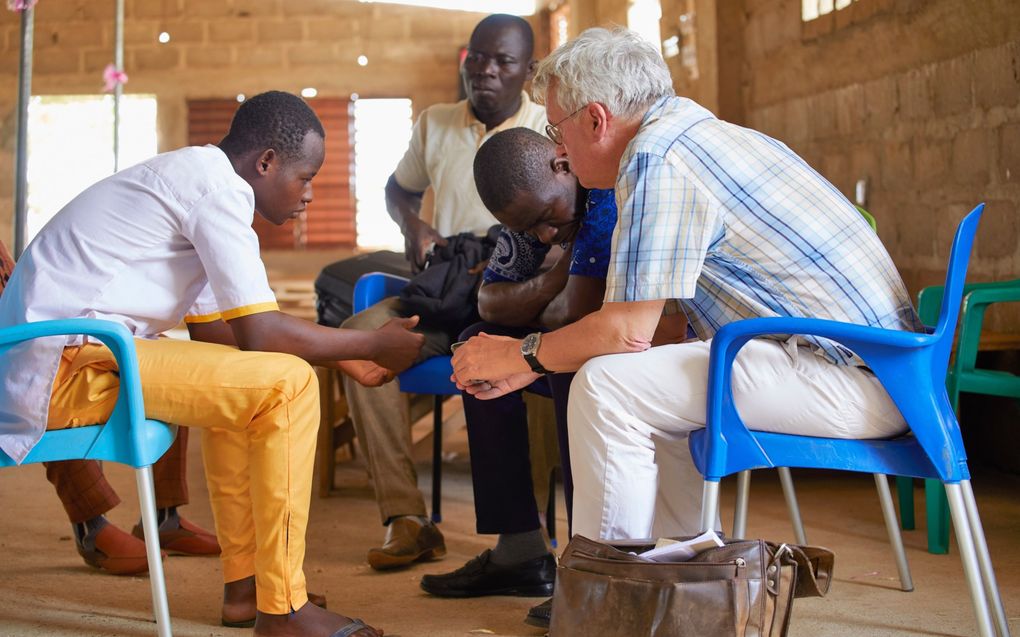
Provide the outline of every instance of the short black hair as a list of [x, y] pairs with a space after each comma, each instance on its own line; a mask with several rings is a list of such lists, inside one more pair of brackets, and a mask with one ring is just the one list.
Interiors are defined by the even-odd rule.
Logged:
[[550, 162], [554, 148], [553, 142], [546, 137], [528, 128], [518, 127], [498, 132], [485, 142], [476, 153], [473, 166], [476, 187], [483, 203], [493, 214], [502, 211], [512, 202], [519, 192], [539, 191], [547, 184], [552, 170]]
[[534, 35], [533, 30], [529, 22], [519, 16], [507, 14], [491, 14], [480, 21], [473, 30], [471, 36], [472, 40], [478, 32], [484, 28], [511, 28], [517, 30], [522, 37], [526, 48], [525, 54], [529, 60], [533, 56], [534, 50]]
[[319, 118], [303, 99], [290, 93], [279, 91], [269, 91], [254, 96], [243, 102], [234, 115], [228, 132], [219, 145], [224, 152], [233, 156], [242, 156], [252, 152], [260, 152], [272, 148], [287, 160], [300, 157], [306, 135], [312, 130], [324, 139], [325, 133]]

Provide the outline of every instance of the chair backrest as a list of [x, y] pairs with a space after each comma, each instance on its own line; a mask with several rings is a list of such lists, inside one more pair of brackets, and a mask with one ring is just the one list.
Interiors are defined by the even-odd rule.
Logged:
[[353, 299], [353, 309], [354, 313], [360, 312], [388, 297], [398, 295], [401, 289], [407, 285], [409, 279], [384, 272], [373, 272], [362, 275], [355, 284]]
[[938, 318], [933, 333], [936, 339], [931, 360], [933, 377], [944, 377], [947, 369], [952, 347], [955, 328], [959, 315], [965, 281], [974, 240], [979, 222], [985, 207], [983, 203], [975, 207], [960, 223], [955, 236], [950, 255], [943, 296]]

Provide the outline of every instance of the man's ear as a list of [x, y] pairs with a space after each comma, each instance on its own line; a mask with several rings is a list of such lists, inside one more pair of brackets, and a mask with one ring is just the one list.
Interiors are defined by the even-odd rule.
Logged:
[[609, 133], [610, 124], [613, 117], [609, 110], [602, 103], [594, 102], [588, 105], [588, 114], [592, 121], [591, 126], [591, 130], [593, 137], [593, 141], [598, 142], [602, 141]]
[[571, 171], [569, 161], [566, 157], [554, 157], [551, 162], [551, 167], [554, 174], [569, 174]]
[[528, 64], [528, 68], [526, 76], [525, 81], [529, 81], [533, 79], [537, 66], [539, 60], [531, 59]]
[[265, 176], [273, 167], [278, 159], [278, 155], [274, 149], [270, 148], [259, 154], [256, 160], [255, 169], [258, 175]]

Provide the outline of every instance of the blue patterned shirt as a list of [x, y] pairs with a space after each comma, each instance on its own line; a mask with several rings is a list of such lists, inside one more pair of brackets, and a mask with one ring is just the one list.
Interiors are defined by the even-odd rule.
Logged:
[[[588, 190], [586, 210], [573, 244], [569, 274], [605, 279], [609, 263], [613, 231], [616, 224], [616, 203], [613, 190]], [[500, 234], [495, 248], [483, 276], [485, 283], [502, 282], [522, 282], [538, 274], [550, 246], [543, 244], [530, 234], [510, 231], [504, 228]]]
[[[786, 316], [812, 317], [907, 331], [923, 331], [906, 289], [887, 251], [851, 202], [786, 146], [761, 133], [722, 121], [688, 98], [673, 97], [660, 100], [646, 113], [640, 129], [623, 154], [616, 190], [619, 218], [607, 281], [606, 302], [678, 299], [698, 337], [707, 339], [728, 322], [751, 317]], [[842, 364], [862, 364], [846, 347], [812, 336], [806, 340], [830, 361]]]

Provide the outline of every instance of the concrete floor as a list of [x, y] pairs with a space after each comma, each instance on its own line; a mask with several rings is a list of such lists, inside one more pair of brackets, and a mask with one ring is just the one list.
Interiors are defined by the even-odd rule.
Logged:
[[[366, 549], [377, 545], [383, 533], [363, 466], [358, 460], [339, 465], [337, 481], [345, 486], [339, 496], [323, 499], [313, 496], [306, 567], [311, 590], [327, 594], [330, 607], [361, 618], [393, 635], [447, 637], [477, 635], [536, 636], [543, 632], [521, 623], [528, 607], [539, 600], [512, 598], [449, 600], [430, 598], [417, 587], [422, 574], [450, 571], [491, 544], [475, 534], [466, 443], [463, 432], [448, 438], [442, 527], [450, 551], [445, 559], [398, 572], [375, 573], [363, 562]], [[957, 552], [939, 556], [926, 553], [923, 528], [904, 535], [917, 590], [901, 593], [870, 476], [794, 471], [809, 540], [836, 552], [836, 577], [828, 598], [797, 600], [790, 633], [794, 637], [825, 635], [888, 636], [963, 636], [975, 634], [975, 626]], [[108, 576], [83, 564], [71, 545], [69, 525], [40, 465], [0, 471], [0, 636], [142, 636], [152, 634], [148, 580]], [[980, 471], [974, 482], [1011, 627], [1020, 632], [1020, 477]], [[221, 583], [217, 559], [171, 557], [165, 562], [174, 634], [183, 637], [241, 636], [251, 631], [223, 628], [218, 625]], [[758, 472], [753, 482], [749, 534], [779, 541], [792, 539], [777, 480], [771, 472]], [[183, 512], [196, 522], [212, 527], [196, 435], [189, 456], [193, 502]], [[110, 517], [127, 528], [138, 518], [133, 474], [122, 466], [106, 465], [113, 483], [125, 501]], [[428, 493], [430, 472], [426, 461], [419, 468], [423, 489]], [[429, 457], [427, 438], [417, 445], [423, 462]], [[724, 483], [724, 503], [732, 502], [732, 484]], [[567, 528], [561, 498], [560, 528]], [[924, 497], [918, 489], [919, 511]], [[729, 524], [726, 506], [723, 524]]]

